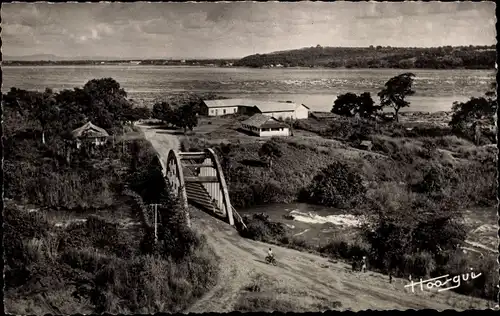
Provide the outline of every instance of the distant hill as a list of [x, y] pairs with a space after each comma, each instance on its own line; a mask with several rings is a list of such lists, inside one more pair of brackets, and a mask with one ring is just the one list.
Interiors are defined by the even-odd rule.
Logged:
[[4, 61], [60, 61], [83, 60], [90, 60], [94, 61], [99, 60], [99, 61], [103, 60], [135, 60], [135, 59], [139, 60], [141, 58], [124, 58], [110, 57], [88, 56], [81, 56], [69, 57], [59, 56], [51, 54], [33, 54], [35, 55], [14, 56], [4, 55], [2, 56]]
[[254, 68], [269, 67], [327, 67], [336, 68], [340, 67], [351, 68], [400, 68], [457, 69], [461, 68], [472, 69], [495, 69], [496, 53], [495, 46], [472, 46], [424, 48], [390, 47], [374, 46], [366, 47], [323, 47], [319, 46], [291, 50], [274, 52], [266, 54], [256, 54], [245, 57], [235, 62], [233, 66], [256, 67]]
[[36, 54], [34, 55], [16, 56], [2, 55], [3, 60], [8, 61], [25, 61], [54, 60], [62, 60], [65, 58], [50, 54]]

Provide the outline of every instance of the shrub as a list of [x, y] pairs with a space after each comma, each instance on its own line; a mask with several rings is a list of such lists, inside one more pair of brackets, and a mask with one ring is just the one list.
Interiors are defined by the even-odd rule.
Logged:
[[252, 218], [247, 215], [243, 216], [243, 220], [246, 224], [247, 230], [240, 231], [240, 233], [243, 237], [265, 242], [274, 241], [281, 239], [285, 236], [286, 230], [284, 224], [278, 222], [274, 222], [269, 219], [269, 216], [263, 213], [253, 214]]
[[425, 277], [429, 277], [431, 273], [436, 269], [436, 265], [434, 257], [431, 253], [427, 252], [420, 252], [413, 254], [404, 254], [404, 269], [405, 275], [410, 274], [413, 276], [424, 278]]
[[366, 191], [366, 189], [362, 183], [362, 179], [360, 175], [354, 171], [351, 167], [344, 163], [338, 161], [323, 169], [320, 173], [314, 177], [312, 182], [307, 190], [308, 194], [308, 200], [318, 204], [342, 208], [346, 208], [358, 203], [361, 197]]

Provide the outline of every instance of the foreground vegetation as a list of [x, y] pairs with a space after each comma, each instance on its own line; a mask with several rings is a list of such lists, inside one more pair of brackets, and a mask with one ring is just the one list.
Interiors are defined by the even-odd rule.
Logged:
[[[14, 314], [135, 313], [176, 312], [184, 310], [214, 284], [217, 273], [217, 258], [202, 236], [191, 231], [186, 224], [186, 212], [178, 201], [170, 195], [151, 144], [143, 140], [128, 140], [119, 132], [134, 130], [124, 122], [146, 116], [142, 114], [131, 117], [131, 108], [118, 83], [111, 79], [91, 80], [83, 89], [67, 90], [56, 94], [48, 90], [44, 93], [13, 89], [3, 97], [5, 136], [4, 144], [5, 196], [8, 200], [4, 214], [5, 284], [5, 303], [7, 311]], [[69, 135], [71, 130], [84, 124], [89, 120], [104, 127], [115, 137], [105, 145], [97, 148], [87, 144], [76, 150]], [[151, 217], [145, 204], [159, 203], [158, 243], [154, 243], [154, 232], [151, 226]]]
[[375, 46], [354, 48], [342, 47], [323, 47], [319, 45], [315, 47], [310, 47], [299, 49], [247, 56], [235, 62], [234, 66], [256, 67], [266, 67], [280, 65], [287, 67], [324, 67], [337, 68], [341, 67], [352, 68], [385, 68], [408, 69], [412, 68], [435, 69], [494, 69], [496, 59], [495, 46], [467, 46], [453, 47], [449, 46], [429, 48], [389, 47]]

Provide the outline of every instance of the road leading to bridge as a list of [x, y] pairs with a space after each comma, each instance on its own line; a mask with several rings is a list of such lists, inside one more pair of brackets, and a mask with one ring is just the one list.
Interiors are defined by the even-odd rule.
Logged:
[[[320, 302], [324, 304], [338, 300], [342, 305], [339, 309], [356, 311], [370, 309], [435, 309], [439, 310], [450, 309], [467, 309], [471, 298], [447, 291], [438, 293], [422, 292], [418, 288], [413, 294], [409, 288], [403, 288], [409, 282], [397, 278], [390, 284], [387, 276], [372, 272], [351, 274], [350, 267], [341, 262], [334, 263], [323, 257], [278, 246], [271, 245], [278, 261], [278, 266], [267, 265], [263, 260], [270, 245], [240, 237], [233, 227], [199, 210], [193, 210], [192, 227], [206, 236], [209, 244], [221, 259], [220, 276], [216, 286], [185, 312], [228, 312], [233, 311], [241, 295], [245, 292], [245, 288], [259, 275], [272, 280], [266, 292], [273, 294], [274, 298], [292, 303], [305, 309], [312, 309]], [[169, 149], [179, 149], [179, 140], [174, 134], [145, 125], [137, 125], [143, 130], [144, 134], [166, 162]], [[480, 302], [482, 308], [487, 308], [488, 304], [485, 300]]]

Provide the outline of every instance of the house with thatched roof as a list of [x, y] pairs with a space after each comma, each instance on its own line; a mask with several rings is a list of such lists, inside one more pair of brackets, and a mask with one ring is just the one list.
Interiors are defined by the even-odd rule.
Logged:
[[76, 140], [77, 148], [80, 148], [83, 142], [90, 144], [95, 144], [93, 145], [99, 146], [105, 144], [109, 136], [106, 130], [97, 126], [93, 124], [90, 121], [82, 126], [72, 131], [72, 137]]
[[258, 136], [290, 136], [290, 129], [288, 125], [276, 119], [276, 118], [261, 114], [256, 114], [241, 123], [243, 128], [249, 132]]

